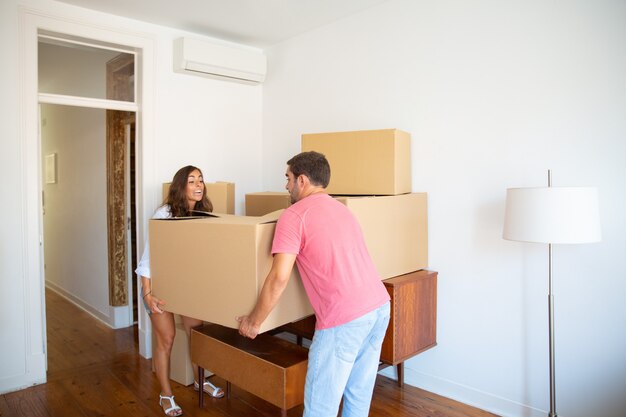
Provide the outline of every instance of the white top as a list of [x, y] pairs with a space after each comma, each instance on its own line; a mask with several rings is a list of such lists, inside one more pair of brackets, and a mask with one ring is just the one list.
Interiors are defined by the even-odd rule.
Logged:
[[[144, 247], [144, 250], [140, 261], [135, 271], [138, 276], [141, 277], [150, 278], [150, 266], [149, 243], [149, 238], [148, 238]], [[156, 210], [152, 218], [155, 219], [162, 219], [171, 217], [170, 205], [163, 205]]]

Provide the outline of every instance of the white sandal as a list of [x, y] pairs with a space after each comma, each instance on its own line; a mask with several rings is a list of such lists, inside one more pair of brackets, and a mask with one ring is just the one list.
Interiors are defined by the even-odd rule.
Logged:
[[[222, 398], [225, 394], [223, 390], [219, 387], [216, 386], [206, 379], [203, 384], [203, 391], [211, 396], [215, 398]], [[196, 381], [194, 381], [194, 389], [199, 392], [199, 383]]]
[[[170, 417], [175, 417], [180, 416], [183, 414], [180, 406], [178, 406], [174, 400], [174, 395], [170, 396], [164, 396], [160, 394], [159, 396], [160, 398], [159, 404], [162, 408], [162, 403], [164, 399], [169, 400], [170, 402], [171, 407], [164, 410], [165, 415], [169, 416]], [[174, 414], [170, 414], [171, 412], [175, 412]]]

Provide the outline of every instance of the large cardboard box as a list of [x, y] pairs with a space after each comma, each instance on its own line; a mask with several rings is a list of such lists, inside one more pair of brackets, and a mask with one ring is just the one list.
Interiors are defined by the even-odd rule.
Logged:
[[427, 193], [411, 193], [402, 195], [390, 196], [334, 197], [339, 201], [346, 205], [355, 215], [361, 226], [369, 252], [382, 279], [386, 279], [428, 267], [428, 233], [427, 210]]
[[[235, 317], [251, 313], [272, 263], [271, 246], [276, 222], [281, 211], [259, 217], [224, 215], [194, 219], [151, 219], [149, 223], [151, 258], [152, 292], [166, 302], [165, 309], [172, 312], [233, 328], [239, 328]], [[291, 278], [278, 304], [264, 322], [260, 332], [267, 331], [289, 322], [314, 314], [295, 266]]]
[[261, 192], [249, 193], [245, 195], [245, 214], [248, 216], [260, 216], [279, 210], [287, 208], [291, 205], [291, 198], [288, 192], [278, 192], [267, 191]]
[[302, 134], [301, 145], [302, 151], [316, 151], [324, 154], [330, 163], [331, 171], [331, 179], [326, 191], [330, 194], [351, 195], [395, 195], [411, 192], [411, 163], [410, 134], [397, 129], [308, 134]]
[[[219, 181], [214, 183], [205, 183], [207, 195], [213, 206], [213, 212], [218, 213], [231, 214], [235, 214], [235, 183]], [[167, 195], [171, 182], [163, 183], [162, 190], [163, 200]]]

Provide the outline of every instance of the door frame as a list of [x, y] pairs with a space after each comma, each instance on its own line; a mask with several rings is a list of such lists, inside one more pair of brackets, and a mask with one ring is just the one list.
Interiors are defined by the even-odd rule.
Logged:
[[[47, 357], [46, 347], [45, 286], [43, 263], [43, 235], [41, 162], [41, 145], [39, 135], [39, 107], [37, 58], [38, 36], [41, 32], [53, 32], [70, 38], [87, 39], [105, 44], [120, 45], [133, 49], [137, 55], [138, 103], [141, 110], [137, 115], [136, 147], [137, 177], [137, 191], [138, 253], [142, 253], [147, 230], [147, 221], [151, 216], [158, 199], [156, 187], [147, 187], [146, 184], [155, 184], [154, 113], [155, 55], [155, 38], [144, 34], [135, 33], [122, 28], [104, 27], [102, 22], [83, 20], [77, 21], [26, 7], [20, 7], [19, 14], [20, 34], [19, 39], [21, 52], [19, 57], [20, 79], [20, 109], [19, 134], [22, 139], [20, 176], [23, 190], [29, 190], [23, 194], [21, 220], [24, 233], [23, 251], [24, 267], [24, 284], [26, 355], [25, 374], [15, 381], [15, 386], [45, 382]], [[151, 357], [151, 329], [149, 319], [143, 310], [139, 317], [139, 336], [140, 354], [145, 357]]]
[[[129, 291], [128, 284], [128, 267], [132, 262], [132, 256], [128, 257], [128, 244], [127, 239], [130, 234], [130, 218], [131, 214], [128, 209], [130, 204], [129, 188], [129, 155], [131, 151], [128, 138], [129, 131], [129, 123], [135, 124], [137, 112], [121, 112], [106, 110], [106, 160], [107, 182], [107, 223], [109, 294], [109, 305], [114, 307], [125, 306], [131, 310], [133, 305], [132, 297], [133, 291]], [[136, 91], [130, 92], [127, 86], [134, 75], [137, 58], [132, 54], [125, 53], [116, 56], [106, 63], [106, 80], [107, 98], [119, 100], [135, 99]], [[125, 322], [132, 326], [133, 320]]]

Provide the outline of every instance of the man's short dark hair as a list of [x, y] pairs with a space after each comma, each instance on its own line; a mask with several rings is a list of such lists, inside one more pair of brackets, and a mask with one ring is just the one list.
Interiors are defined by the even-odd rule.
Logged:
[[330, 181], [330, 166], [324, 154], [313, 151], [306, 151], [298, 154], [291, 158], [287, 163], [295, 179], [301, 175], [306, 175], [312, 184], [316, 186], [327, 187]]

